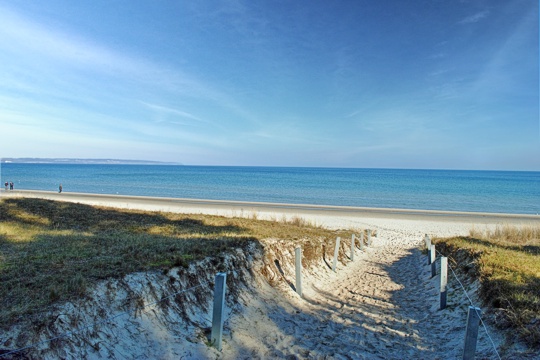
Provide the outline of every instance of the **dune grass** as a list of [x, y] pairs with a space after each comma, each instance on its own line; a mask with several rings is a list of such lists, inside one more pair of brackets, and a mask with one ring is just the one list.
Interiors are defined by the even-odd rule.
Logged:
[[6, 327], [26, 316], [34, 315], [57, 303], [84, 296], [91, 285], [98, 280], [122, 276], [136, 271], [166, 270], [176, 266], [188, 267], [189, 263], [210, 256], [218, 257], [229, 251], [266, 238], [275, 238], [290, 241], [306, 241], [319, 244], [327, 239], [333, 239], [337, 236], [350, 236], [351, 232], [333, 231], [311, 225], [297, 217], [280, 221], [263, 221], [253, 218], [228, 218], [215, 216], [149, 212], [95, 207], [79, 204], [27, 198], [0, 199], [0, 326]]
[[502, 226], [492, 230], [480, 231], [473, 229], [468, 237], [458, 237], [446, 239], [434, 239], [440, 252], [454, 260], [453, 265], [472, 274], [480, 280], [480, 296], [484, 303], [496, 310], [499, 315], [497, 325], [503, 328], [512, 328], [518, 331], [521, 337], [530, 345], [535, 348], [540, 348], [540, 226]]

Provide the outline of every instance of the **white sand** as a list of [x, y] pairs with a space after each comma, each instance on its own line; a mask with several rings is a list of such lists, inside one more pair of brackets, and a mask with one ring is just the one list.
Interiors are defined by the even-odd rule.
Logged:
[[[248, 297], [245, 311], [232, 317], [228, 325], [227, 341], [223, 354], [223, 359], [249, 358], [250, 353], [261, 358], [290, 358], [341, 359], [459, 359], [462, 355], [466, 319], [469, 302], [455, 281], [450, 282], [448, 309], [439, 312], [439, 277], [431, 279], [430, 268], [418, 248], [422, 238], [415, 231], [393, 230], [387, 225], [386, 229], [380, 229], [378, 238], [373, 239], [373, 244], [363, 252], [356, 250], [355, 261], [344, 266], [340, 264], [335, 274], [323, 266], [304, 278], [304, 295], [302, 299], [285, 283], [277, 290], [260, 284], [257, 296]], [[490, 342], [482, 329], [479, 337], [477, 355], [481, 358], [497, 358]], [[490, 333], [498, 349], [504, 342], [503, 335], [488, 327]], [[285, 276], [294, 283], [293, 271], [289, 271]], [[468, 286], [469, 295], [477, 302], [472, 288]], [[456, 232], [467, 231], [456, 226]], [[444, 232], [451, 231], [445, 226]]]
[[[124, 341], [121, 349], [110, 352], [126, 358], [152, 354], [159, 358], [218, 359], [457, 359], [462, 357], [466, 319], [469, 300], [449, 271], [449, 297], [447, 310], [439, 311], [439, 277], [432, 278], [425, 256], [419, 251], [425, 233], [434, 236], [466, 235], [472, 227], [482, 228], [506, 224], [540, 224], [540, 217], [526, 216], [429, 212], [420, 212], [368, 209], [313, 208], [260, 206], [246, 203], [202, 202], [173, 203], [169, 200], [113, 197], [86, 195], [27, 193], [23, 196], [34, 196], [99, 205], [117, 206], [142, 209], [214, 214], [228, 216], [253, 216], [270, 219], [299, 216], [306, 220], [331, 228], [375, 229], [378, 234], [370, 248], [355, 251], [355, 261], [345, 265], [340, 263], [335, 274], [324, 263], [304, 273], [304, 297], [300, 298], [284, 280], [276, 287], [272, 287], [260, 276], [255, 276], [256, 287], [239, 295], [240, 305], [226, 318], [223, 351], [219, 353], [197, 342], [189, 326], [172, 336], [166, 333], [159, 335], [166, 340], [167, 352], [163, 351], [164, 343], [159, 341], [145, 345], [155, 347], [154, 351], [138, 349], [142, 342]], [[506, 334], [491, 327], [487, 321], [491, 341], [482, 327], [480, 330], [476, 358], [497, 359], [491, 340], [505, 359], [533, 358], [520, 355], [521, 345], [507, 343]], [[294, 284], [294, 269], [284, 266], [285, 279]], [[466, 286], [469, 295], [478, 307], [474, 283]], [[483, 316], [488, 319], [493, 315], [488, 313]], [[178, 340], [184, 337], [188, 342]]]

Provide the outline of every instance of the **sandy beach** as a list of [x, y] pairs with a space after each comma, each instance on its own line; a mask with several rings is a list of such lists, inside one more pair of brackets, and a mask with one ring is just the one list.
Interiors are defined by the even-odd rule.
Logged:
[[344, 227], [355, 223], [355, 218], [369, 219], [375, 223], [381, 220], [385, 221], [390, 219], [402, 221], [446, 223], [477, 225], [526, 224], [535, 224], [540, 222], [540, 215], [512, 214], [425, 210], [358, 207], [319, 205], [291, 204], [197, 199], [189, 199], [99, 194], [79, 193], [59, 193], [47, 191], [22, 190], [0, 192], [0, 196], [11, 197], [30, 197], [62, 201], [74, 202], [83, 204], [142, 210], [232, 216], [248, 216], [255, 215], [263, 219], [273, 219], [277, 216], [300, 216], [328, 227]]
[[[225, 324], [224, 343], [222, 353], [208, 346], [194, 334], [193, 325], [171, 329], [157, 311], [134, 318], [118, 320], [114, 330], [96, 336], [108, 341], [98, 352], [66, 352], [66, 357], [111, 358], [269, 359], [459, 359], [462, 354], [469, 298], [479, 306], [475, 293], [478, 284], [465, 282], [466, 295], [459, 283], [450, 278], [448, 310], [439, 311], [438, 277], [431, 278], [425, 256], [421, 252], [424, 235], [437, 236], [467, 235], [472, 228], [482, 229], [511, 224], [540, 225], [540, 217], [533, 215], [491, 214], [390, 209], [376, 209], [284, 204], [268, 204], [207, 200], [172, 199], [27, 191], [2, 192], [2, 197], [33, 197], [123, 208], [230, 216], [255, 216], [260, 219], [277, 219], [299, 217], [329, 228], [373, 229], [378, 233], [370, 247], [355, 250], [355, 260], [339, 264], [335, 273], [323, 263], [305, 271], [303, 297], [298, 296], [287, 283], [294, 280], [293, 257], [292, 251], [268, 240], [263, 246], [283, 263], [283, 280], [273, 287], [256, 271], [249, 286], [231, 303]], [[526, 353], [519, 343], [514, 342], [511, 335], [500, 331], [490, 325], [494, 315], [488, 312], [484, 314], [489, 337], [481, 328], [477, 349], [477, 359], [512, 358], [533, 358], [534, 354]], [[197, 313], [189, 316], [208, 320], [208, 314]], [[255, 270], [263, 266], [255, 259], [250, 262]], [[133, 279], [124, 281], [150, 281]]]

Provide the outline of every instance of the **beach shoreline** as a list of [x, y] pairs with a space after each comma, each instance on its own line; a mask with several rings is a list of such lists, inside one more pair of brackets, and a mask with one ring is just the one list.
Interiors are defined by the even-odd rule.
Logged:
[[72, 202], [91, 205], [138, 210], [215, 215], [233, 217], [255, 217], [259, 219], [281, 219], [298, 217], [331, 227], [342, 227], [363, 218], [366, 222], [379, 222], [383, 227], [389, 221], [399, 221], [412, 222], [423, 228], [422, 223], [454, 223], [471, 226], [498, 225], [540, 225], [540, 216], [527, 214], [492, 213], [405, 209], [300, 204], [272, 203], [220, 200], [175, 198], [85, 193], [73, 193], [29, 190], [0, 191], [1, 198], [12, 198], [16, 197], [33, 198]]

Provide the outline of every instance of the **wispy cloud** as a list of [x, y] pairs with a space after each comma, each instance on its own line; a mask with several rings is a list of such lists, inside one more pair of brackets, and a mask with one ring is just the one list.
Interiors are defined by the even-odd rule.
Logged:
[[[212, 122], [202, 119], [190, 113], [169, 107], [153, 104], [145, 102], [140, 102], [145, 106], [150, 109], [159, 113], [167, 114], [189, 120], [193, 120], [200, 123], [213, 124]], [[166, 121], [171, 122], [160, 117], [157, 121], [159, 122]], [[186, 122], [182, 124], [187, 124]], [[190, 123], [193, 124], [193, 122]], [[174, 122], [177, 123], [179, 122]]]
[[538, 11], [527, 11], [508, 35], [500, 41], [500, 46], [485, 65], [476, 80], [471, 87], [471, 92], [475, 94], [482, 94], [487, 98], [492, 98], [494, 93], [499, 93], [503, 92], [514, 96], [520, 94], [527, 96], [534, 96], [524, 84], [536, 82], [536, 98], [538, 98]]
[[439, 77], [440, 75], [442, 80], [434, 86], [429, 89], [435, 100], [449, 100], [464, 99], [464, 91], [470, 86], [470, 82], [465, 79], [461, 77], [450, 78], [445, 81], [443, 80], [449, 76], [442, 76], [444, 73], [437, 74], [437, 73], [430, 76]]
[[5, 41], [4, 45], [16, 52], [31, 50], [31, 54], [51, 59], [63, 61], [72, 65], [92, 66], [95, 70], [119, 72], [133, 72], [143, 68], [148, 69], [149, 65], [114, 51], [81, 37], [56, 30], [51, 27], [40, 24], [23, 17], [3, 7], [0, 12], [0, 21], [2, 25], [0, 31]]
[[361, 109], [363, 110], [357, 110], [352, 112], [345, 115], [344, 118], [353, 118], [360, 114], [362, 114], [365, 110]]
[[330, 139], [327, 133], [321, 134], [320, 130], [327, 126], [324, 122], [320, 122], [313, 120], [313, 126], [306, 127], [303, 118], [293, 115], [267, 118], [263, 125], [249, 129], [240, 129], [238, 133], [243, 142], [254, 144], [262, 144], [266, 145], [273, 144], [279, 144], [284, 147], [298, 149], [302, 147], [321, 146], [327, 146], [334, 139]]
[[[61, 30], [20, 15], [4, 6], [0, 6], [0, 48], [15, 55], [18, 60], [28, 59], [28, 63], [37, 66], [41, 64], [50, 72], [60, 68], [64, 74], [71, 70], [79, 74], [88, 72], [118, 79], [139, 82], [144, 86], [186, 97], [203, 99], [237, 114], [242, 118], [252, 122], [257, 122], [256, 117], [229, 95], [229, 91], [223, 89], [173, 65], [165, 63], [157, 63], [137, 54], [118, 50], [87, 38]], [[195, 115], [176, 113], [184, 117], [201, 121]], [[35, 58], [40, 58], [41, 62], [35, 62]]]
[[490, 13], [489, 10], [485, 10], [472, 15], [468, 16], [457, 23], [461, 25], [476, 23], [487, 17]]
[[428, 57], [430, 59], [442, 59], [447, 57], [448, 56], [447, 54], [443, 52], [441, 52], [433, 54]]
[[433, 77], [440, 77], [438, 76], [444, 75], [454, 70], [454, 68], [443, 68], [445, 69], [440, 69], [433, 71], [429, 73], [428, 72], [428, 76]]

